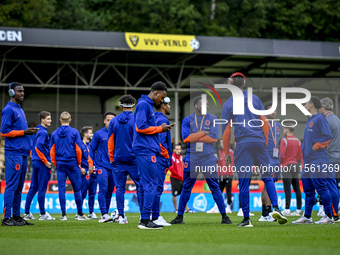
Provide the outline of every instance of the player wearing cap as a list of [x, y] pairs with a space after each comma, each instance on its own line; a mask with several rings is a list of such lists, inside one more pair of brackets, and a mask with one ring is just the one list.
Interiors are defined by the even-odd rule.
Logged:
[[[5, 138], [5, 162], [6, 184], [4, 195], [4, 218], [2, 221], [2, 226], [14, 226], [33, 225], [35, 224], [29, 223], [20, 216], [20, 212], [21, 196], [27, 169], [27, 157], [30, 153], [31, 147], [31, 142], [30, 135], [37, 133], [38, 129], [34, 128], [28, 128], [26, 117], [24, 112], [20, 105], [24, 99], [24, 88], [19, 82], [14, 82], [9, 85], [8, 93], [11, 98], [1, 113], [2, 118], [1, 123], [1, 136]], [[13, 218], [11, 218], [12, 214], [13, 209]]]
[[82, 148], [83, 154], [82, 152], [81, 169], [82, 167], [81, 174], [81, 186], [82, 200], [83, 202], [87, 195], [87, 193], [89, 194], [88, 198], [88, 202], [89, 212], [88, 218], [93, 219], [98, 219], [94, 211], [94, 207], [95, 197], [97, 189], [97, 179], [96, 172], [93, 168], [93, 161], [90, 155], [90, 143], [92, 139], [93, 135], [93, 127], [89, 126], [85, 126], [80, 130], [80, 134], [82, 139]]
[[97, 182], [99, 186], [98, 198], [101, 214], [102, 215], [99, 223], [109, 222], [112, 221], [112, 217], [108, 215], [109, 210], [111, 202], [112, 195], [114, 188], [114, 178], [111, 167], [110, 160], [108, 152], [108, 130], [110, 121], [116, 116], [113, 112], [106, 112], [104, 115], [104, 127], [95, 133], [91, 142], [90, 149], [90, 155], [93, 161], [94, 161], [94, 165], [97, 171]]
[[334, 221], [339, 222], [338, 210], [339, 200], [339, 193], [338, 184], [336, 178], [336, 173], [339, 173], [340, 159], [340, 121], [338, 117], [332, 112], [333, 106], [333, 101], [329, 98], [324, 98], [320, 100], [321, 104], [320, 112], [324, 115], [330, 127], [332, 134], [333, 138], [329, 145], [328, 151], [330, 167], [328, 173], [326, 180], [327, 180], [328, 185], [327, 185], [330, 193], [332, 206], [332, 212]]
[[[245, 105], [244, 110], [244, 115], [233, 115], [233, 104], [234, 96], [230, 97], [224, 105], [222, 112], [222, 119], [226, 120], [227, 124], [222, 125], [223, 135], [223, 146], [225, 154], [229, 159], [229, 148], [231, 132], [231, 121], [235, 123], [235, 128], [234, 132], [237, 145], [235, 152], [235, 164], [239, 179], [240, 197], [244, 218], [241, 223], [238, 224], [239, 227], [253, 227], [252, 223], [249, 217], [249, 185], [251, 178], [251, 173], [253, 165], [258, 166], [262, 166], [262, 180], [264, 181], [269, 197], [274, 209], [272, 216], [274, 218], [281, 224], [287, 223], [287, 218], [282, 215], [278, 207], [277, 196], [273, 179], [270, 173], [264, 170], [263, 166], [269, 166], [269, 159], [267, 150], [269, 126], [266, 117], [264, 116], [253, 114], [249, 109], [247, 104], [249, 99], [248, 94], [244, 89], [246, 81], [245, 76], [241, 73], [237, 72], [237, 73], [232, 74], [228, 80], [228, 83], [237, 87], [242, 90]], [[258, 110], [264, 110], [263, 104], [256, 95], [252, 95], [252, 99], [253, 107]], [[251, 122], [251, 125], [248, 124], [250, 120], [256, 120]]]
[[[155, 224], [163, 226], [171, 226], [171, 224], [167, 223], [163, 216], [160, 216], [160, 198], [163, 192], [164, 186], [165, 177], [168, 170], [172, 163], [170, 156], [172, 154], [171, 145], [171, 134], [170, 130], [166, 131], [168, 132], [158, 133], [161, 152], [157, 159], [157, 169], [158, 185], [156, 197], [155, 197], [152, 210], [152, 219]], [[165, 97], [162, 103], [155, 106], [156, 110], [155, 114], [156, 120], [156, 125], [159, 126], [163, 124], [170, 125], [166, 115], [170, 115], [170, 97]]]
[[83, 214], [82, 209], [81, 184], [80, 175], [81, 167], [80, 169], [82, 154], [82, 149], [81, 151], [82, 143], [79, 132], [75, 129], [69, 126], [71, 119], [71, 115], [67, 112], [61, 112], [60, 118], [61, 126], [51, 134], [50, 145], [51, 148], [50, 153], [52, 163], [56, 166], [57, 173], [59, 196], [60, 205], [62, 213], [61, 221], [67, 221], [66, 208], [66, 178], [69, 177], [73, 188], [78, 215], [77, 220], [88, 220], [88, 218]]
[[[195, 112], [184, 119], [182, 123], [182, 138], [185, 143], [187, 143], [187, 154], [184, 160], [184, 181], [178, 209], [178, 214], [175, 219], [171, 221], [171, 224], [184, 224], [183, 218], [184, 210], [190, 198], [192, 189], [196, 181], [200, 170], [197, 171], [197, 168], [201, 169], [206, 179], [206, 181], [212, 193], [214, 201], [217, 203], [219, 210], [222, 216], [221, 224], [232, 224], [232, 223], [226, 213], [224, 202], [218, 181], [218, 172], [216, 168], [217, 162], [218, 161], [214, 153], [214, 145], [217, 141], [219, 130], [219, 125], [214, 125], [214, 121], [218, 118], [210, 113], [202, 114], [202, 97], [195, 97], [193, 104], [195, 108]], [[210, 167], [211, 171], [204, 171]], [[206, 105], [208, 109], [208, 105], [206, 101]]]
[[134, 182], [136, 186], [138, 200], [140, 205], [142, 200], [142, 192], [140, 184], [140, 175], [138, 174], [136, 158], [132, 149], [133, 135], [135, 127], [134, 118], [132, 111], [136, 101], [131, 95], [124, 95], [119, 99], [119, 103], [123, 111], [110, 121], [108, 133], [108, 151], [113, 172], [115, 176], [117, 189], [116, 194], [117, 207], [119, 215], [118, 220], [118, 224], [126, 224], [128, 223], [126, 215], [124, 213], [124, 196], [126, 189], [127, 176], [129, 175]]
[[311, 216], [315, 198], [315, 189], [321, 197], [325, 210], [326, 215], [319, 220], [315, 224], [334, 224], [334, 220], [332, 219], [331, 200], [329, 191], [327, 187], [327, 173], [323, 172], [328, 170], [329, 159], [328, 155], [327, 148], [332, 139], [332, 134], [328, 123], [324, 116], [317, 111], [321, 108], [321, 103], [318, 97], [312, 96], [310, 100], [305, 105], [305, 107], [311, 114], [305, 127], [302, 147], [304, 166], [301, 176], [305, 195], [305, 211], [302, 217], [291, 223], [296, 224], [313, 224], [313, 221]]
[[[267, 149], [269, 158], [270, 170], [274, 182], [278, 182], [281, 173], [280, 162], [279, 140], [281, 129], [280, 123], [275, 120], [276, 114], [276, 110], [267, 116], [269, 129]], [[261, 196], [262, 204], [262, 214], [259, 221], [266, 221], [271, 222], [275, 220], [271, 216], [272, 209], [271, 208], [271, 202], [266, 189], [266, 186], [264, 186]], [[270, 102], [265, 104], [264, 108], [267, 110], [272, 107], [272, 103]]]
[[35, 220], [35, 219], [30, 211], [31, 202], [38, 191], [38, 200], [40, 212], [39, 220], [55, 220], [55, 218], [51, 217], [49, 213], [45, 211], [45, 197], [47, 186], [51, 176], [52, 168], [50, 154], [49, 136], [47, 132], [47, 128], [51, 125], [52, 120], [51, 117], [51, 113], [45, 111], [39, 112], [39, 118], [41, 122], [37, 127], [39, 129], [38, 133], [33, 135], [32, 138], [33, 145], [32, 152], [32, 163], [33, 171], [32, 175], [30, 188], [26, 198], [25, 213], [22, 217], [26, 220]]
[[135, 123], [135, 128], [132, 147], [137, 161], [138, 174], [141, 174], [141, 182], [143, 193], [143, 201], [140, 206], [142, 211], [141, 220], [137, 228], [144, 229], [161, 229], [164, 227], [154, 223], [154, 222], [150, 220], [150, 212], [157, 194], [158, 180], [157, 158], [161, 152], [158, 133], [169, 131], [168, 130], [172, 127], [164, 123], [160, 126], [157, 126], [156, 119], [153, 107], [160, 104], [163, 101], [167, 94], [167, 88], [165, 84], [161, 82], [156, 82], [151, 87], [151, 92], [147, 95], [142, 95], [137, 104], [134, 117]]

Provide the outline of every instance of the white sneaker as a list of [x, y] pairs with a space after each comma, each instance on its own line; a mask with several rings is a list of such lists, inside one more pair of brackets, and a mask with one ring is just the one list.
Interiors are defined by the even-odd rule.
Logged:
[[261, 222], [267, 222], [267, 220], [268, 216], [264, 216], [262, 214], [259, 220]]
[[286, 209], [282, 211], [282, 215], [285, 216], [291, 216], [291, 212], [290, 209]]
[[104, 216], [103, 214], [98, 222], [100, 223], [113, 222], [113, 221], [112, 217], [107, 214], [104, 214]]
[[214, 204], [213, 208], [209, 209], [211, 210], [206, 211], [206, 213], [219, 213], [219, 210], [217, 205], [215, 202], [215, 206]]
[[166, 221], [162, 216], [159, 216], [157, 220], [153, 221], [156, 225], [165, 226], [171, 226], [171, 224], [167, 222]]
[[296, 211], [291, 213], [291, 216], [301, 216], [301, 210], [297, 209]]
[[31, 213], [27, 214], [23, 214], [23, 217], [21, 217], [25, 220], [35, 220], [37, 219], [33, 217], [35, 216], [31, 215], [33, 214]]
[[226, 210], [227, 215], [228, 214], [232, 213], [230, 205], [227, 205]]
[[[237, 214], [237, 216], [239, 216], [243, 217], [244, 215], [242, 209], [243, 208], [240, 208]], [[256, 214], [254, 214], [250, 212], [249, 211], [249, 216], [253, 216]]]
[[61, 217], [60, 220], [63, 221], [67, 221], [67, 216], [65, 215]]
[[326, 215], [323, 217], [318, 221], [314, 223], [316, 224], [334, 224], [334, 220], [330, 218]]
[[124, 218], [121, 216], [118, 217], [118, 223], [121, 224], [128, 224], [127, 218], [125, 214], [124, 217]]
[[76, 220], [78, 220], [78, 214], [76, 214], [75, 217]]
[[78, 215], [77, 220], [90, 220], [89, 217], [88, 219], [84, 213], [82, 216]]
[[89, 217], [87, 218], [94, 219], [98, 219], [95, 213], [93, 212], [87, 216]]
[[312, 218], [308, 218], [310, 219], [306, 218], [304, 215], [297, 220], [292, 222], [292, 224], [313, 224], [313, 222]]
[[51, 217], [51, 215], [47, 212], [46, 211], [44, 215], [40, 215], [39, 218], [39, 220], [55, 220], [55, 218]]

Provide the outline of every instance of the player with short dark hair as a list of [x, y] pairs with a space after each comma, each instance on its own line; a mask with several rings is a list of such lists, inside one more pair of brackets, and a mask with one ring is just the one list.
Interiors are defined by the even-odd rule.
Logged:
[[104, 127], [95, 133], [91, 142], [90, 149], [90, 155], [93, 161], [94, 161], [94, 165], [97, 171], [97, 182], [99, 186], [98, 198], [101, 214], [102, 215], [99, 223], [109, 222], [113, 221], [111, 216], [108, 215], [109, 210], [111, 202], [112, 194], [115, 186], [113, 173], [111, 167], [110, 160], [108, 152], [108, 134], [109, 124], [112, 119], [117, 115], [112, 112], [106, 112], [104, 115]]
[[140, 176], [138, 172], [136, 159], [132, 149], [133, 136], [135, 127], [134, 116], [132, 110], [136, 102], [136, 100], [130, 95], [124, 95], [119, 100], [119, 104], [123, 111], [110, 121], [108, 133], [108, 151], [111, 165], [116, 181], [116, 198], [118, 213], [118, 224], [126, 224], [128, 223], [126, 215], [124, 213], [124, 196], [126, 189], [127, 176], [129, 175], [136, 185], [137, 195], [139, 204], [142, 204], [142, 192], [140, 184]]
[[80, 174], [81, 170], [80, 165], [81, 167], [82, 149], [81, 151], [82, 144], [79, 132], [70, 126], [71, 116], [68, 112], [65, 111], [61, 113], [60, 118], [61, 126], [53, 132], [50, 141], [50, 148], [51, 146], [50, 154], [52, 163], [55, 165], [57, 172], [58, 184], [59, 198], [62, 214], [61, 221], [67, 221], [66, 208], [66, 180], [69, 176], [73, 189], [78, 215], [77, 220], [88, 220], [88, 218], [83, 214], [82, 209], [81, 187]]
[[311, 114], [305, 127], [302, 147], [304, 166], [301, 176], [305, 195], [305, 212], [302, 217], [291, 223], [296, 224], [313, 224], [313, 221], [311, 216], [315, 198], [315, 189], [322, 199], [326, 215], [319, 220], [315, 224], [334, 224], [334, 220], [332, 218], [331, 199], [326, 180], [327, 176], [323, 171], [328, 169], [329, 160], [327, 148], [333, 137], [328, 123], [322, 114], [318, 112], [321, 107], [321, 103], [318, 97], [312, 96], [310, 100], [305, 105], [305, 107]]
[[[231, 121], [236, 123], [234, 132], [237, 145], [235, 152], [235, 164], [239, 179], [240, 197], [244, 218], [241, 223], [238, 224], [239, 227], [253, 227], [252, 223], [249, 217], [249, 187], [253, 165], [262, 166], [262, 179], [266, 186], [269, 197], [274, 209], [272, 216], [275, 220], [276, 218], [281, 225], [287, 222], [287, 218], [282, 215], [278, 207], [278, 204], [276, 190], [272, 176], [268, 171], [264, 171], [263, 166], [269, 166], [269, 159], [267, 150], [269, 127], [265, 116], [257, 115], [252, 113], [247, 105], [247, 101], [249, 100], [247, 91], [244, 88], [246, 81], [245, 76], [241, 73], [238, 72], [231, 75], [227, 82], [231, 85], [234, 85], [238, 87], [242, 90], [245, 105], [244, 110], [245, 111], [244, 115], [233, 115], [233, 104], [234, 96], [230, 97], [224, 105], [222, 112], [222, 119], [226, 120], [227, 124], [222, 125], [223, 135], [223, 148], [226, 155], [226, 161], [230, 160], [229, 151], [231, 132]], [[252, 95], [253, 107], [258, 110], [264, 110], [262, 102], [256, 95]], [[251, 120], [254, 120], [251, 126], [247, 124], [243, 125], [239, 123], [247, 123]]]
[[[160, 214], [160, 198], [163, 192], [164, 188], [164, 183], [166, 174], [168, 170], [172, 163], [170, 156], [172, 154], [171, 143], [171, 133], [169, 129], [167, 132], [159, 133], [159, 141], [161, 152], [157, 159], [158, 171], [157, 170], [158, 178], [158, 185], [156, 197], [155, 197], [152, 210], [152, 220], [155, 224], [163, 226], [171, 226], [171, 224], [167, 223], [165, 219]], [[161, 104], [155, 106], [156, 110], [155, 114], [156, 120], [156, 125], [161, 126], [164, 122], [166, 125], [170, 125], [169, 121], [165, 115], [170, 115], [170, 98], [166, 97]]]
[[157, 82], [151, 86], [151, 92], [147, 95], [142, 95], [137, 104], [134, 117], [135, 123], [135, 128], [132, 148], [136, 158], [138, 171], [141, 175], [141, 181], [143, 197], [143, 202], [140, 206], [142, 211], [141, 220], [138, 228], [143, 229], [162, 229], [163, 227], [156, 224], [150, 220], [150, 214], [157, 192], [158, 183], [157, 166], [157, 158], [161, 152], [158, 134], [169, 130], [171, 126], [164, 123], [160, 126], [157, 126], [156, 119], [153, 107], [162, 103], [167, 94], [167, 88], [165, 84], [161, 82]]
[[82, 152], [83, 150], [82, 157], [81, 166], [82, 170], [81, 171], [81, 180], [82, 184], [81, 185], [82, 200], [83, 202], [87, 195], [87, 193], [89, 194], [88, 199], [89, 214], [88, 217], [90, 219], [98, 219], [94, 211], [94, 207], [95, 197], [97, 189], [97, 181], [96, 170], [94, 170], [93, 161], [90, 155], [90, 143], [92, 139], [93, 135], [93, 126], [85, 126], [80, 130], [80, 134], [82, 139]]
[[46, 111], [39, 112], [39, 118], [41, 123], [36, 127], [39, 129], [38, 133], [32, 136], [32, 142], [33, 146], [32, 151], [32, 164], [33, 170], [30, 187], [26, 198], [25, 213], [22, 217], [26, 220], [35, 220], [35, 219], [30, 211], [31, 202], [38, 191], [38, 200], [40, 212], [39, 220], [55, 220], [55, 218], [51, 217], [49, 213], [45, 211], [45, 197], [47, 186], [51, 176], [52, 168], [50, 154], [49, 136], [47, 132], [47, 128], [51, 125], [52, 120], [51, 117], [51, 113]]
[[[4, 195], [4, 218], [2, 221], [2, 226], [12, 226], [35, 225], [28, 222], [21, 217], [20, 216], [20, 212], [21, 196], [27, 169], [27, 157], [29, 156], [31, 148], [31, 141], [30, 136], [37, 133], [39, 129], [33, 128], [28, 128], [26, 117], [24, 112], [20, 105], [24, 99], [24, 88], [19, 82], [14, 82], [9, 85], [8, 93], [11, 98], [10, 100], [1, 112], [2, 117], [1, 124], [1, 136], [5, 138], [5, 162], [6, 184]], [[13, 218], [11, 218], [12, 214], [13, 209]]]
[[218, 181], [218, 172], [216, 169], [217, 161], [218, 161], [214, 153], [214, 145], [217, 141], [219, 130], [219, 126], [213, 124], [217, 117], [209, 113], [203, 115], [201, 111], [202, 109], [202, 97], [195, 97], [194, 102], [195, 112], [185, 118], [182, 123], [182, 138], [185, 143], [187, 143], [187, 154], [184, 160], [184, 181], [178, 209], [178, 213], [175, 219], [171, 221], [171, 224], [184, 224], [183, 217], [185, 208], [190, 198], [192, 189], [197, 179], [197, 177], [200, 171], [196, 171], [196, 167], [208, 169], [207, 168], [215, 166], [215, 171], [202, 171], [206, 179], [206, 181], [212, 193], [214, 200], [217, 204], [222, 217], [221, 224], [232, 224], [232, 223], [226, 213], [224, 202]]

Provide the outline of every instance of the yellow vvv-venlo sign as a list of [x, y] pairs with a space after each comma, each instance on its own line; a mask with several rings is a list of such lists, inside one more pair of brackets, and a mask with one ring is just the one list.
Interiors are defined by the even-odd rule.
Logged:
[[182, 35], [160, 34], [133, 33], [125, 32], [125, 38], [126, 42], [132, 51], [133, 50], [160, 51], [167, 52], [192, 52], [200, 47], [200, 42], [196, 39], [194, 35]]

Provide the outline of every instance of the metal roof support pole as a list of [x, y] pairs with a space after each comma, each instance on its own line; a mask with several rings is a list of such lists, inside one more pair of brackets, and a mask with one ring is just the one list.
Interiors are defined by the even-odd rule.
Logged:
[[98, 61], [98, 58], [96, 58], [94, 66], [92, 72], [90, 82], [90, 86], [92, 87], [93, 86], [93, 82], [95, 74]]
[[179, 130], [179, 102], [178, 93], [182, 77], [183, 71], [185, 64], [184, 60], [183, 62], [180, 71], [176, 86], [176, 89], [174, 94], [175, 106], [175, 111], [174, 120], [176, 124], [175, 127], [175, 144], [178, 144], [179, 140], [180, 133]]
[[[3, 88], [2, 94], [2, 98], [1, 109], [3, 109], [5, 105], [5, 92], [6, 94], [5, 89], [5, 85]], [[0, 80], [1, 82], [1, 78], [4, 67], [5, 59], [5, 55], [7, 54], [4, 54], [1, 66], [0, 73]]]
[[339, 98], [338, 94], [335, 94], [334, 99], [334, 105], [335, 111], [334, 112], [337, 117], [339, 112], [338, 107], [339, 107], [338, 102]]
[[[57, 88], [56, 108], [56, 128], [58, 127], [59, 119], [59, 95], [60, 97], [59, 90], [59, 85]], [[57, 77], [57, 84], [60, 85], [60, 72], [58, 72]], [[58, 70], [60, 70], [59, 63], [58, 64]], [[58, 54], [58, 56], [60, 52], [59, 50]]]
[[[78, 77], [76, 74], [75, 86], [76, 84], [75, 93], [75, 128], [78, 129], [77, 127], [77, 123], [78, 107]], [[78, 65], [76, 65], [76, 69], [78, 73]]]

